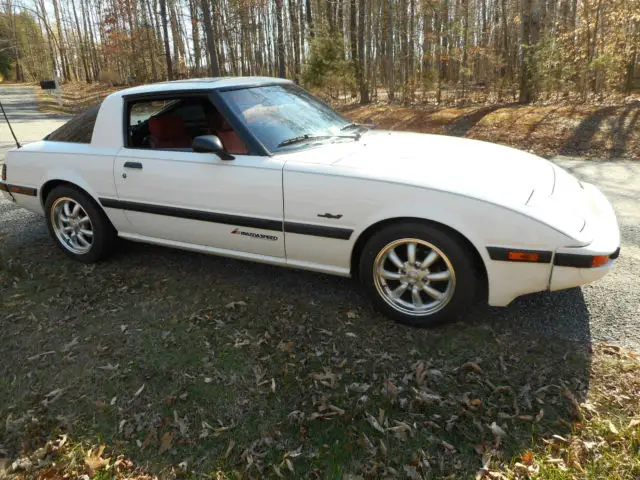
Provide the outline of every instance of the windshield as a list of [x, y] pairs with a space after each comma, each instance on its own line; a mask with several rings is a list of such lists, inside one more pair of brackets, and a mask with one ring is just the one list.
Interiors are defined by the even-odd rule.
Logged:
[[302, 89], [294, 85], [274, 85], [226, 91], [220, 93], [227, 104], [269, 151], [274, 152], [309, 146], [312, 141], [329, 141], [333, 139], [353, 139], [357, 137], [345, 135], [341, 130], [352, 123]]

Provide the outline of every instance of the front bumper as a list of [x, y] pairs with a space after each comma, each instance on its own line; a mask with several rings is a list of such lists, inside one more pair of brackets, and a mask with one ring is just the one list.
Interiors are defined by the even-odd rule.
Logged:
[[549, 287], [552, 291], [575, 287], [592, 282], [604, 276], [611, 268], [619, 253], [620, 237], [618, 223], [613, 209], [610, 203], [602, 193], [594, 185], [583, 183], [585, 198], [590, 203], [589, 215], [585, 220], [593, 239], [591, 243], [585, 246], [559, 248], [555, 251], [554, 260]]

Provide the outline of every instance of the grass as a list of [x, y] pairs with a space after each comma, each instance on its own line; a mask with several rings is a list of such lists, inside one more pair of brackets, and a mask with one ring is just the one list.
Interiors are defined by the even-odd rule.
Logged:
[[68, 260], [43, 237], [3, 249], [0, 264], [0, 359], [0, 450], [10, 478], [74, 478], [86, 473], [91, 478], [316, 478], [593, 478], [628, 479], [640, 477], [640, 362], [634, 354], [609, 345], [592, 346], [525, 334], [518, 327], [498, 328], [482, 306], [462, 321], [438, 329], [418, 330], [393, 324], [373, 312], [356, 287], [347, 280], [128, 243], [109, 261], [88, 267]]

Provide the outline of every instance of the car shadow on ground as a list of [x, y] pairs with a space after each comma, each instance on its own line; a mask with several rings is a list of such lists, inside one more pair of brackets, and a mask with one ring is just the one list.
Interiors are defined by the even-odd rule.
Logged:
[[[277, 428], [287, 451], [298, 447], [302, 429], [290, 419], [292, 410], [312, 415], [322, 401], [348, 413], [330, 421], [304, 420], [303, 452], [323, 454], [304, 467], [320, 476], [367, 471], [373, 461], [361, 437], [385, 441], [389, 466], [400, 470], [421, 450], [438, 474], [469, 478], [482, 466], [482, 453], [496, 447], [490, 424], [496, 422], [507, 433], [499, 448], [506, 461], [517, 459], [536, 442], [569, 432], [575, 416], [565, 392], [580, 403], [588, 393], [591, 364], [589, 316], [580, 290], [526, 296], [503, 310], [476, 304], [457, 322], [426, 330], [397, 325], [376, 313], [353, 280], [122, 241], [114, 257], [95, 265], [83, 265], [67, 259], [42, 232], [2, 251], [0, 277], [6, 294], [0, 305], [4, 341], [0, 348], [3, 359], [16, 359], [0, 365], [0, 378], [14, 378], [0, 389], [0, 418], [19, 418], [25, 408], [36, 409], [42, 417], [72, 419], [73, 428], [57, 425], [55, 432], [66, 431], [87, 446], [112, 438], [135, 461], [152, 463], [154, 471], [165, 469], [188, 454], [201, 471], [209, 471], [224, 454], [230, 438], [239, 446], [228, 463], [241, 470], [245, 467], [239, 453], [248, 447], [258, 460], [263, 453], [252, 451], [263, 434]], [[167, 397], [189, 394], [176, 408], [191, 426], [173, 429], [176, 454], [156, 456], [157, 446], [143, 451], [135, 447], [134, 439], [144, 440], [151, 421], [156, 429], [160, 411], [172, 418], [177, 414], [166, 409]], [[364, 413], [384, 410], [391, 427], [397, 420], [412, 426], [407, 437], [373, 429]], [[197, 438], [200, 422], [213, 420], [241, 426], [219, 439]], [[5, 438], [4, 448], [15, 455], [25, 440], [15, 432]], [[277, 395], [269, 395], [270, 386], [255, 388], [260, 375], [275, 379]], [[96, 404], [117, 396], [117, 409], [96, 409]], [[46, 394], [62, 387], [66, 393], [49, 406]], [[119, 429], [123, 421], [137, 425], [132, 433]], [[15, 279], [2, 279], [3, 270]], [[295, 462], [306, 462], [304, 455]]]

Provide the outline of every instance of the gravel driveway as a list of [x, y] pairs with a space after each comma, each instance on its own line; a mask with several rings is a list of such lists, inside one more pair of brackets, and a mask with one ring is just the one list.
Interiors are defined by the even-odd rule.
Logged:
[[[519, 331], [524, 335], [535, 334], [584, 342], [606, 341], [640, 352], [640, 283], [637, 272], [640, 268], [640, 210], [637, 203], [640, 198], [640, 162], [608, 160], [582, 160], [578, 158], [558, 157], [551, 160], [573, 172], [578, 178], [598, 185], [612, 202], [617, 213], [622, 235], [621, 255], [611, 273], [603, 279], [583, 288], [560, 292], [535, 294], [517, 300], [507, 308], [489, 308], [479, 304], [471, 311], [465, 321], [489, 325], [497, 330], [504, 329]], [[10, 118], [14, 118], [14, 129], [20, 141], [24, 142], [41, 138], [62, 123], [65, 117], [39, 114], [30, 88], [0, 87], [0, 97]], [[44, 221], [35, 215], [19, 209], [8, 201], [0, 200], [0, 240], [7, 249], [18, 244], [39, 243], [53, 251], [55, 247], [42, 242], [47, 235]], [[336, 300], [343, 304], [352, 301], [360, 308], [366, 301], [359, 295], [352, 295], [356, 287], [341, 279], [329, 280], [321, 275], [305, 274], [304, 288], [310, 301], [316, 297], [317, 287], [331, 285], [329, 295], [321, 295], [325, 299], [332, 296], [343, 297]], [[272, 284], [274, 275], [270, 268], [248, 265], [243, 268], [250, 273], [252, 286], [263, 282]], [[0, 160], [11, 145], [8, 129], [2, 120], [0, 124]], [[283, 269], [277, 269], [283, 287], [300, 279], [299, 274]], [[230, 261], [222, 260], [211, 264], [223, 278]], [[198, 262], [199, 254], [186, 253], [185, 271]], [[145, 255], [164, 251], [156, 246], [138, 250], [135, 255]], [[51, 261], [62, 262], [67, 261], [61, 255], [52, 257]]]

